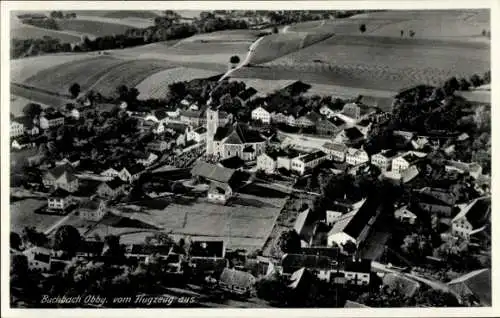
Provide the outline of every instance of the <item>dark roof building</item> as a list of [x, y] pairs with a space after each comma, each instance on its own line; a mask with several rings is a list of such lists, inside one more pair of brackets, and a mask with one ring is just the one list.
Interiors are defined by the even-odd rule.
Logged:
[[240, 157], [236, 156], [232, 156], [232, 157], [227, 158], [220, 161], [219, 160], [219, 164], [223, 166], [225, 168], [233, 169], [237, 169], [241, 168], [244, 164], [244, 162]]
[[194, 176], [198, 176], [203, 177], [209, 180], [216, 181], [224, 183], [229, 183], [231, 180], [236, 170], [222, 167], [212, 164], [206, 162], [200, 161], [192, 168], [191, 173]]
[[226, 138], [225, 143], [228, 144], [237, 144], [256, 143], [265, 142], [265, 140], [258, 131], [252, 130], [246, 125], [241, 123], [236, 122], [235, 124], [229, 127], [219, 127], [216, 132], [214, 136], [214, 141], [220, 141]]
[[285, 254], [282, 259], [281, 263], [284, 273], [290, 274], [304, 267], [310, 269], [330, 269], [334, 268], [337, 264], [337, 260], [326, 256], [317, 255], [297, 254]]
[[239, 97], [242, 101], [246, 101], [248, 100], [257, 93], [257, 90], [252, 87], [250, 87], [245, 90], [241, 92], [238, 95], [238, 99]]
[[191, 244], [189, 255], [192, 257], [223, 258], [225, 255], [225, 245], [224, 241], [193, 241]]

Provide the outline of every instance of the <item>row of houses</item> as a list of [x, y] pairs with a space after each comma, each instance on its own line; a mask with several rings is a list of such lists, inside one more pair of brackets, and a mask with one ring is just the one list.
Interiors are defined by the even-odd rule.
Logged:
[[301, 153], [286, 151], [271, 151], [264, 153], [257, 157], [257, 169], [261, 170], [269, 174], [275, 173], [279, 169], [283, 169], [295, 172], [300, 175], [304, 174], [328, 159], [328, 155], [324, 152], [320, 150], [309, 153]]

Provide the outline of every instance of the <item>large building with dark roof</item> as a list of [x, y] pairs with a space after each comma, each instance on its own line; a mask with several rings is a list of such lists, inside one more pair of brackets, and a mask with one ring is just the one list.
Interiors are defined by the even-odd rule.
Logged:
[[216, 156], [223, 159], [236, 156], [246, 161], [256, 160], [257, 156], [263, 153], [265, 149], [266, 141], [260, 134], [258, 131], [252, 130], [246, 125], [237, 122], [232, 125], [227, 125], [219, 128], [219, 114], [218, 110], [213, 110], [209, 109], [207, 112], [207, 154]]

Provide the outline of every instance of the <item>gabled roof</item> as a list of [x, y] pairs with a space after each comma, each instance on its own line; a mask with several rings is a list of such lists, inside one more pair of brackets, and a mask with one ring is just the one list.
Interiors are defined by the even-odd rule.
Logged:
[[144, 166], [143, 166], [140, 164], [136, 164], [126, 167], [124, 167], [132, 176], [137, 174], [143, 171], [144, 171]]
[[34, 256], [34, 260], [45, 263], [49, 264], [51, 259], [51, 256], [48, 254], [39, 253], [35, 253]]
[[248, 100], [250, 98], [257, 93], [257, 90], [252, 87], [250, 87], [245, 90], [239, 93], [238, 96], [240, 98], [244, 101]]
[[181, 110], [180, 112], [180, 116], [195, 118], [197, 118], [201, 117], [202, 113], [201, 111], [185, 110]]
[[131, 254], [140, 255], [150, 255], [154, 254], [163, 255], [167, 255], [171, 252], [173, 252], [173, 244], [152, 245], [146, 244], [133, 244], [127, 248], [127, 253]]
[[297, 288], [305, 275], [306, 271], [307, 271], [305, 267], [302, 267], [302, 268], [296, 271], [291, 275], [290, 279], [291, 283], [288, 286], [288, 287], [293, 289]]
[[315, 123], [322, 119], [322, 116], [313, 111], [311, 112], [310, 112], [304, 116], [305, 118], [314, 123]]
[[208, 191], [209, 193], [226, 194], [230, 189], [229, 185], [225, 183], [221, 183], [216, 181], [212, 181], [210, 184]]
[[55, 179], [58, 179], [62, 177], [65, 178], [68, 183], [73, 181], [77, 179], [75, 175], [74, 174], [74, 170], [72, 166], [68, 164], [64, 164], [55, 167], [47, 172], [46, 176], [51, 176]]
[[91, 210], [97, 210], [100, 205], [102, 201], [90, 200], [86, 200], [80, 205], [80, 209]]
[[490, 197], [481, 197], [473, 200], [463, 208], [461, 210], [453, 219], [452, 222], [453, 222], [462, 218], [465, 217], [470, 224], [472, 225], [473, 229], [477, 229], [485, 225], [490, 215], [491, 209], [491, 201]]
[[243, 166], [244, 165], [244, 161], [238, 156], [234, 156], [227, 158], [220, 161], [219, 160], [219, 164], [226, 168], [233, 169], [237, 169]]
[[168, 122], [165, 126], [166, 129], [170, 129], [176, 132], [183, 133], [186, 131], [187, 125], [182, 123]]
[[326, 256], [316, 255], [294, 254], [285, 254], [282, 259], [281, 264], [285, 273], [290, 273], [295, 271], [303, 267], [313, 269], [330, 269], [336, 264], [337, 264], [336, 260]]
[[312, 209], [308, 208], [307, 209], [298, 214], [297, 218], [294, 225], [294, 229], [297, 233], [297, 234], [301, 235], [304, 233], [302, 233], [304, 229], [308, 222], [310, 223], [309, 217], [310, 215], [311, 210]]
[[192, 241], [190, 249], [190, 253], [189, 251], [191, 257], [223, 257], [225, 252], [225, 248], [224, 241]]
[[124, 184], [121, 179], [117, 178], [114, 178], [114, 179], [110, 181], [104, 182], [110, 189], [114, 190], [124, 185]]
[[337, 143], [325, 142], [327, 143], [323, 144], [323, 148], [334, 151], [343, 152], [345, 152], [346, 151], [348, 147], [345, 144], [341, 143]]
[[228, 286], [232, 287], [236, 286], [242, 289], [249, 289], [254, 285], [256, 280], [254, 276], [249, 273], [233, 269], [225, 268], [220, 276], [219, 280]]
[[363, 203], [359, 210], [355, 210], [344, 215], [336, 221], [332, 228], [328, 234], [329, 236], [335, 234], [343, 232], [355, 239], [357, 239], [366, 225], [368, 225], [368, 222], [375, 213], [376, 206], [374, 206], [374, 199], [368, 198]]
[[307, 163], [312, 161], [326, 156], [326, 155], [327, 154], [322, 151], [319, 150], [314, 152], [306, 154], [298, 158], [298, 160], [303, 161], [301, 162]]
[[356, 140], [360, 138], [363, 138], [364, 136], [359, 129], [355, 127], [351, 127], [351, 128], [344, 129], [345, 135], [348, 139], [352, 140]]
[[191, 174], [195, 176], [200, 176], [210, 180], [226, 183], [229, 183], [234, 174], [235, 170], [222, 167], [202, 161], [198, 161], [191, 171]]
[[[225, 142], [227, 144], [234, 144], [255, 143], [262, 142], [266, 141], [262, 137], [258, 131], [252, 130], [245, 125], [237, 122], [231, 127], [227, 133], [227, 138]], [[216, 137], [219, 130], [217, 130]]]

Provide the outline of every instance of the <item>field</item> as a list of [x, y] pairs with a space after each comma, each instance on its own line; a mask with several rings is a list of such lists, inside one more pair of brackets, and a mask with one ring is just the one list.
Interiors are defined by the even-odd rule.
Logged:
[[62, 30], [65, 30], [85, 34], [89, 34], [93, 35], [97, 37], [101, 36], [112, 35], [124, 34], [126, 30], [131, 28], [130, 26], [122, 24], [111, 23], [99, 21], [94, 21], [74, 19], [58, 19], [57, 23]]
[[77, 17], [81, 15], [86, 16], [104, 17], [121, 19], [124, 18], [136, 18], [149, 19], [153, 19], [159, 15], [157, 12], [149, 10], [122, 10], [118, 11], [102, 10], [80, 10], [76, 11]]
[[112, 57], [102, 56], [67, 63], [48, 68], [27, 79], [25, 83], [31, 86], [65, 94], [72, 83], [78, 83], [83, 91], [91, 88], [104, 94], [113, 94], [118, 86], [124, 84], [130, 87], [133, 87], [152, 74], [171, 67], [167, 61], [157, 60], [138, 60], [134, 61], [117, 59]]
[[[236, 248], [256, 249], [261, 248], [274, 225], [274, 221], [286, 200], [287, 194], [260, 185], [250, 185], [239, 194], [232, 203], [224, 206], [209, 203], [202, 201], [196, 201], [186, 204], [172, 203], [163, 210], [155, 210], [149, 209], [142, 212], [135, 212], [130, 217], [163, 227], [165, 232], [181, 236], [188, 235], [194, 238], [213, 239], [226, 239], [229, 247]], [[121, 233], [135, 232], [126, 236], [121, 242], [140, 241], [145, 237], [144, 230], [136, 229], [114, 229], [110, 231]], [[102, 229], [95, 229], [102, 232]]]
[[245, 83], [247, 87], [252, 87], [258, 91], [256, 95], [260, 97], [264, 97], [293, 83], [295, 80], [265, 80], [253, 78], [238, 78], [234, 77], [229, 80], [232, 81], [236, 81]]
[[23, 83], [24, 81], [33, 76], [39, 72], [54, 66], [74, 61], [85, 59], [90, 57], [93, 55], [84, 53], [78, 54], [64, 53], [59, 54], [45, 55], [11, 60], [10, 65], [11, 67], [10, 72], [10, 80], [13, 82]]
[[[10, 91], [11, 95], [22, 97], [24, 100], [28, 100], [48, 106], [57, 107], [63, 106], [72, 101], [62, 97], [61, 97], [45, 93], [37, 90], [29, 89], [14, 85], [11, 85]], [[11, 110], [14, 114], [22, 112], [22, 108], [26, 105], [23, 105], [23, 100], [20, 101], [11, 105]], [[17, 109], [13, 109], [14, 106]]]
[[285, 55], [299, 50], [318, 42], [322, 41], [331, 36], [329, 33], [317, 33], [295, 32], [289, 32], [287, 33], [274, 34], [267, 36], [265, 36], [252, 51], [251, 55], [248, 61], [251, 64], [259, 64], [274, 60], [275, 59]]
[[181, 43], [198, 41], [205, 42], [248, 42], [249, 44], [254, 41], [258, 38], [259, 31], [249, 30], [227, 30], [223, 31], [217, 31], [209, 33], [200, 34], [194, 35], [179, 42]]
[[10, 35], [11, 38], [24, 39], [40, 39], [46, 36], [58, 39], [62, 42], [70, 43], [79, 42], [81, 39], [80, 35], [74, 33], [56, 30], [52, 30], [26, 25], [21, 24], [21, 25], [11, 28]]
[[24, 227], [34, 226], [38, 231], [44, 231], [63, 217], [55, 215], [40, 214], [34, 213], [34, 210], [46, 204], [47, 200], [27, 199], [25, 200], [15, 202], [10, 205], [10, 216], [11, 230], [21, 234]]
[[[25, 106], [32, 101], [28, 99], [20, 96], [11, 95], [10, 100], [10, 113], [14, 114], [15, 116], [19, 116], [23, 115], [22, 111]], [[47, 107], [49, 105], [40, 105], [43, 107]]]
[[124, 25], [131, 28], [146, 28], [154, 25], [153, 18], [149, 19], [133, 17], [118, 18], [104, 17], [94, 16], [78, 15], [76, 19], [78, 20], [91, 21], [106, 23]]
[[181, 81], [187, 81], [200, 78], [207, 78], [220, 74], [217, 72], [192, 68], [178, 67], [176, 68], [168, 69], [154, 74], [148, 77], [136, 86], [140, 93], [139, 99], [158, 98], [164, 98], [166, 95], [169, 83], [170, 84]]

